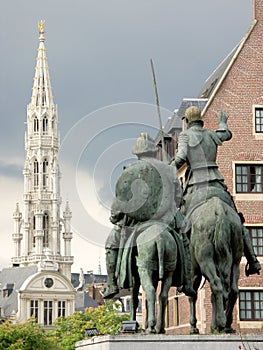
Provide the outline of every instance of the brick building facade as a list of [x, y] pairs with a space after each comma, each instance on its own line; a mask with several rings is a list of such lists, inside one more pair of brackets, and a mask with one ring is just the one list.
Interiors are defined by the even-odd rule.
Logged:
[[[218, 160], [219, 168], [234, 199], [238, 210], [244, 214], [246, 226], [249, 230], [256, 253], [262, 266], [263, 263], [263, 52], [262, 48], [263, 26], [263, 0], [252, 0], [253, 12], [253, 21], [245, 36], [207, 80], [201, 90], [198, 99], [192, 99], [184, 100], [178, 111], [186, 109], [190, 105], [195, 105], [203, 100], [202, 112], [204, 119], [205, 127], [214, 130], [218, 127], [215, 116], [221, 110], [225, 110], [229, 116], [228, 125], [233, 134], [232, 139], [219, 147]], [[234, 320], [233, 325], [241, 334], [252, 333], [262, 333], [263, 327], [263, 273], [246, 277], [244, 272], [247, 259], [242, 258], [240, 269], [241, 273], [239, 283], [240, 294], [234, 312]], [[185, 296], [176, 294], [176, 289], [172, 289], [170, 293], [169, 304], [167, 315], [167, 333], [181, 334], [189, 332], [189, 305]], [[199, 291], [197, 313], [200, 333], [208, 333], [210, 329], [211, 316], [210, 289], [207, 282], [204, 287]]]

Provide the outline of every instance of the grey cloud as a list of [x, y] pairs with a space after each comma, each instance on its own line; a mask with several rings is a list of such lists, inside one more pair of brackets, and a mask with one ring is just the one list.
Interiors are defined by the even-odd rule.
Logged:
[[21, 165], [15, 164], [7, 164], [3, 162], [0, 159], [0, 173], [2, 176], [11, 177], [13, 178], [22, 179], [23, 175], [22, 176], [23, 167], [22, 169]]

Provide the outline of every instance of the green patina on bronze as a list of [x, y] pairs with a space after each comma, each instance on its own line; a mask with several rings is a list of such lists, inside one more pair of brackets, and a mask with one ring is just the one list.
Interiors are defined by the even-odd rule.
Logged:
[[[191, 333], [197, 333], [195, 307], [199, 285], [203, 276], [209, 281], [212, 293], [212, 307], [213, 311], [211, 329], [218, 331], [232, 332], [232, 314], [238, 293], [239, 265], [243, 250], [248, 261], [247, 275], [259, 272], [261, 268], [253, 250], [251, 242], [241, 220], [242, 216], [237, 211], [235, 205], [217, 165], [216, 160], [218, 146], [231, 139], [232, 135], [227, 125], [228, 115], [224, 112], [220, 112], [218, 130], [212, 131], [204, 128], [200, 110], [193, 106], [186, 110], [185, 116], [188, 128], [179, 135], [177, 151], [173, 160], [169, 165], [156, 159], [157, 148], [153, 140], [145, 132], [140, 135], [133, 150], [139, 160], [125, 167], [117, 182], [112, 206], [110, 219], [114, 226], [106, 241], [106, 259], [108, 278], [108, 284], [104, 298], [111, 298], [117, 296], [120, 289], [131, 288], [131, 318], [135, 320], [138, 301], [138, 291], [141, 284], [145, 292], [147, 303], [146, 328], [149, 333], [164, 333], [164, 312], [167, 302], [169, 288], [173, 285], [190, 297], [191, 322]], [[185, 186], [182, 192], [176, 169], [187, 163], [185, 178]], [[159, 312], [157, 320], [155, 314], [155, 294], [158, 282], [162, 281], [159, 296]]]

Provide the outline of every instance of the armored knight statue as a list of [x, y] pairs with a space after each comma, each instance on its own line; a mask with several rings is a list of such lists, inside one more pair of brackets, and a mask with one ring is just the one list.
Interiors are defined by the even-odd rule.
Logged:
[[[183, 164], [187, 163], [187, 168], [185, 176], [185, 183], [183, 197], [183, 204], [181, 209], [184, 214], [189, 216], [198, 204], [212, 196], [218, 195], [230, 205], [237, 210], [231, 195], [228, 191], [223, 177], [218, 168], [216, 161], [217, 153], [217, 149], [223, 142], [231, 139], [232, 135], [227, 125], [228, 116], [225, 112], [221, 111], [218, 121], [219, 123], [216, 132], [203, 127], [204, 123], [202, 119], [201, 111], [197, 107], [193, 106], [187, 109], [185, 113], [185, 117], [187, 125], [187, 129], [179, 134], [178, 145], [177, 151], [171, 165], [176, 166], [178, 170]], [[247, 229], [244, 226], [243, 233], [244, 253], [248, 262], [245, 272], [247, 276], [255, 273], [259, 274], [261, 269], [260, 263], [257, 259], [253, 249]], [[242, 223], [244, 222], [243, 215], [239, 213]]]
[[[171, 234], [178, 236], [184, 219], [178, 209], [182, 199], [182, 191], [180, 183], [178, 179], [176, 168], [162, 162], [156, 158], [158, 149], [155, 144], [154, 140], [150, 138], [147, 133], [141, 133], [133, 150], [133, 154], [137, 156], [138, 160], [126, 166], [117, 182], [115, 190], [115, 196], [112, 204], [110, 221], [114, 224], [114, 228], [110, 232], [105, 244], [106, 254], [106, 262], [108, 278], [106, 291], [104, 293], [104, 299], [112, 298], [119, 293], [120, 288], [125, 288], [125, 284], [120, 282], [120, 272], [121, 260], [127, 258], [122, 255], [123, 248], [128, 238], [142, 223], [149, 224], [154, 221], [163, 222], [171, 227]], [[183, 229], [180, 238], [181, 243], [180, 247], [182, 259], [182, 284], [181, 291], [188, 295], [192, 296], [196, 294], [191, 285], [190, 276], [190, 269], [191, 263], [189, 249], [189, 241]], [[174, 237], [176, 241], [179, 238]]]

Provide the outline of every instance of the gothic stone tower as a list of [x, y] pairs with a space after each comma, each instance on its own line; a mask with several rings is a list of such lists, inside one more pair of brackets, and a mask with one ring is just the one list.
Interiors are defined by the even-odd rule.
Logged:
[[[27, 130], [25, 138], [24, 191], [24, 209], [22, 214], [17, 203], [14, 215], [14, 229], [13, 238], [15, 249], [15, 255], [12, 259], [13, 266], [26, 266], [38, 264], [40, 268], [47, 265], [54, 270], [61, 273], [70, 279], [72, 260], [71, 251], [71, 213], [68, 202], [61, 218], [60, 215], [61, 200], [60, 183], [61, 176], [58, 161], [59, 141], [57, 108], [53, 99], [46, 54], [44, 31], [44, 24], [42, 20], [39, 24], [39, 45], [31, 101], [27, 107]], [[64, 245], [61, 244], [63, 236]]]

